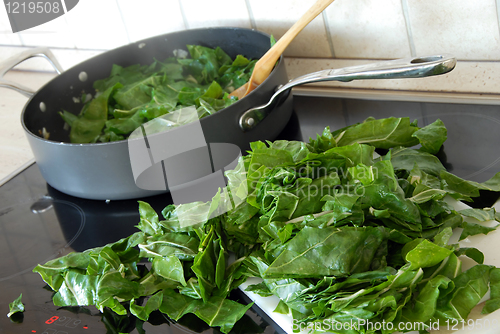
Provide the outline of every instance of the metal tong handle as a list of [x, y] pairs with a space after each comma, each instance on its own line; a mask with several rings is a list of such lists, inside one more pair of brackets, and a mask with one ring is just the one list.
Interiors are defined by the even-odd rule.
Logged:
[[30, 97], [35, 94], [34, 90], [18, 83], [7, 80], [3, 78], [5, 74], [11, 70], [17, 65], [26, 60], [33, 57], [42, 57], [46, 59], [54, 68], [58, 74], [62, 74], [63, 70], [61, 66], [51, 51], [47, 48], [38, 48], [34, 49], [27, 50], [19, 54], [13, 56], [0, 63], [0, 87], [10, 88], [28, 97]]
[[378, 62], [369, 64], [336, 69], [323, 70], [298, 77], [279, 87], [267, 104], [252, 108], [244, 112], [241, 116], [239, 121], [241, 129], [245, 132], [250, 130], [257, 126], [272, 110], [285, 92], [298, 85], [326, 81], [337, 81], [348, 82], [353, 80], [372, 79], [418, 78], [443, 74], [450, 72], [456, 66], [456, 58], [449, 55], [436, 55], [433, 56], [409, 58]]

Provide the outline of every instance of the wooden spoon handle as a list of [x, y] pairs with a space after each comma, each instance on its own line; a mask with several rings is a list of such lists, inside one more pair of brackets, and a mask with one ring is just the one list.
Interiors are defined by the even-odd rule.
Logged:
[[276, 43], [255, 65], [253, 79], [256, 85], [260, 85], [270, 74], [276, 62], [294, 38], [316, 17], [335, 0], [318, 0]]
[[265, 80], [270, 74], [275, 65], [276, 62], [290, 43], [303, 29], [306, 26], [335, 0], [318, 0], [278, 41], [275, 45], [262, 56], [256, 63], [249, 81], [242, 86], [232, 92], [230, 96], [240, 99], [247, 95]]

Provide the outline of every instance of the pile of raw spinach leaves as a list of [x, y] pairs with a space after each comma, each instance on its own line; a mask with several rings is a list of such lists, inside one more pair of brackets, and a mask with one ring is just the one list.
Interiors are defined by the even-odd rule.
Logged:
[[[104, 79], [94, 82], [93, 86], [97, 93], [95, 97], [85, 103], [79, 115], [75, 115], [67, 111], [59, 112], [70, 128], [70, 142], [75, 143], [89, 143], [125, 140], [130, 133], [144, 123], [175, 110], [188, 106], [196, 106], [199, 118], [212, 114], [236, 102], [237, 98], [230, 97], [229, 93], [247, 82], [253, 70], [256, 60], [250, 60], [239, 54], [233, 61], [220, 47], [214, 49], [197, 45], [186, 45], [191, 58], [179, 57], [170, 57], [163, 61], [155, 61], [149, 65], [138, 64], [126, 67], [113, 65], [110, 76]], [[85, 93], [81, 100], [86, 101]]]
[[[140, 219], [138, 232], [115, 243], [62, 257], [38, 266], [34, 269], [55, 292], [52, 300], [56, 306], [94, 305], [101, 311], [110, 309], [118, 314], [130, 313], [145, 321], [156, 309], [175, 321], [190, 313], [227, 334], [249, 307], [227, 298], [230, 293], [249, 277], [262, 277], [262, 283], [251, 285], [249, 289], [264, 296], [275, 295], [281, 300], [275, 312], [290, 313], [297, 327], [319, 329], [314, 324], [357, 323], [361, 320], [392, 325], [385, 333], [396, 331], [399, 323], [430, 323], [464, 320], [491, 287], [491, 298], [484, 304], [483, 313], [490, 313], [500, 308], [500, 269], [483, 264], [484, 255], [478, 250], [449, 243], [453, 229], [462, 228], [461, 238], [494, 230], [481, 222], [499, 219], [493, 208], [469, 209], [456, 212], [447, 199], [470, 201], [484, 191], [500, 192], [500, 172], [483, 184], [464, 180], [446, 171], [436, 156], [447, 136], [446, 128], [440, 120], [421, 128], [407, 118], [373, 119], [332, 132], [328, 128], [309, 143], [294, 141], [254, 142], [248, 155], [241, 158], [237, 168], [226, 172], [229, 192], [219, 192], [211, 202], [167, 206], [160, 217], [146, 202], [139, 202]], [[360, 326], [335, 333], [379, 333], [383, 331]], [[471, 268], [462, 272], [460, 256], [466, 256], [478, 263]], [[228, 212], [219, 214], [216, 210], [229, 202], [240, 204]], [[476, 222], [465, 222], [463, 216], [473, 217]], [[375, 149], [382, 154], [374, 158]]]

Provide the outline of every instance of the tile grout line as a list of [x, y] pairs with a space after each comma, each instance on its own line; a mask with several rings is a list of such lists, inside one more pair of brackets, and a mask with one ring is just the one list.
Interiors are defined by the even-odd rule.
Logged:
[[327, 34], [327, 39], [332, 58], [335, 58], [335, 54], [332, 36], [330, 29], [330, 26], [328, 18], [326, 12], [326, 10], [325, 9], [322, 13], [323, 20], [325, 28], [326, 36]]
[[189, 25], [186, 16], [182, 2], [182, 0], [178, 0], [179, 7], [183, 21], [185, 29], [189, 29]]
[[124, 17], [118, 0], [115, 0], [121, 20], [123, 24], [125, 29], [125, 33], [126, 33], [128, 43], [131, 43], [131, 40], [128, 28]]
[[402, 9], [406, 27], [407, 35], [409, 43], [410, 51], [412, 57], [416, 57], [416, 48], [414, 43], [409, 14], [408, 4], [407, 0], [401, 0]]
[[252, 29], [257, 29], [257, 27], [254, 15], [251, 7], [250, 0], [245, 0], [246, 7], [249, 15], [250, 24]]

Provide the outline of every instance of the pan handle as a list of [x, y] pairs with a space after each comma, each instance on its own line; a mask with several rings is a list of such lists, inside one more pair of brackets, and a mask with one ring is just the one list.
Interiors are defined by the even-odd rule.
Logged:
[[54, 68], [58, 74], [62, 74], [63, 70], [61, 66], [51, 51], [47, 48], [37, 48], [33, 49], [27, 50], [19, 54], [13, 56], [0, 63], [0, 87], [10, 88], [28, 97], [30, 97], [35, 94], [34, 90], [18, 83], [7, 80], [3, 78], [5, 74], [11, 70], [17, 65], [26, 60], [33, 57], [42, 57], [46, 59]]
[[268, 103], [264, 105], [249, 109], [242, 114], [239, 121], [241, 129], [245, 132], [251, 130], [261, 122], [273, 109], [283, 97], [285, 93], [288, 94], [290, 89], [295, 86], [310, 83], [326, 81], [335, 81], [348, 82], [353, 80], [372, 79], [418, 78], [443, 74], [450, 72], [456, 65], [456, 59], [449, 55], [436, 55], [433, 56], [399, 59], [337, 69], [330, 69], [307, 74], [293, 79], [286, 84], [279, 87]]

